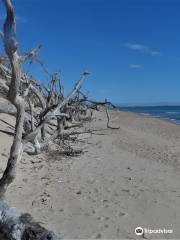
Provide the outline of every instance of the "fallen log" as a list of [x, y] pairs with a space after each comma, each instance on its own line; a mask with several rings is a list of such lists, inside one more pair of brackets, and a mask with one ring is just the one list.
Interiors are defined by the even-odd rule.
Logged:
[[43, 227], [37, 222], [33, 219], [31, 215], [27, 213], [22, 213], [15, 208], [14, 207], [10, 207], [5, 203], [1, 201], [0, 202], [0, 239], [3, 240], [58, 240], [62, 239], [54, 234], [53, 232], [49, 231]]

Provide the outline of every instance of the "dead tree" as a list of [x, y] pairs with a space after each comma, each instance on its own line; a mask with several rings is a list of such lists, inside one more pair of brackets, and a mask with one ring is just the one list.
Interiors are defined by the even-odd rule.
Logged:
[[[9, 185], [14, 180], [16, 173], [16, 167], [17, 163], [21, 158], [23, 151], [24, 151], [30, 154], [36, 154], [40, 153], [48, 139], [54, 139], [57, 134], [62, 135], [61, 132], [67, 128], [81, 126], [81, 123], [68, 123], [68, 119], [73, 119], [73, 114], [76, 114], [81, 108], [78, 100], [76, 96], [81, 87], [81, 86], [89, 72], [85, 71], [80, 78], [75, 84], [72, 90], [65, 98], [63, 92], [64, 92], [57, 74], [51, 74], [51, 81], [48, 96], [42, 90], [43, 87], [26, 74], [21, 72], [21, 66], [25, 61], [29, 59], [31, 64], [35, 62], [41, 46], [28, 53], [27, 51], [23, 56], [19, 56], [17, 51], [18, 49], [18, 45], [16, 39], [16, 27], [14, 11], [10, 0], [3, 0], [7, 15], [3, 31], [3, 38], [5, 50], [10, 64], [10, 68], [0, 63], [0, 71], [2, 74], [3, 78], [0, 82], [0, 96], [6, 99], [14, 106], [10, 110], [4, 109], [4, 112], [10, 114], [16, 117], [15, 131], [9, 159], [8, 158], [7, 166], [0, 181], [0, 197], [2, 199]], [[56, 120], [55, 129], [51, 134], [48, 128], [52, 128], [52, 121]], [[66, 106], [68, 106], [74, 110], [68, 112]], [[59, 85], [59, 93], [58, 91], [57, 85]], [[29, 145], [31, 146], [31, 150], [29, 150]]]
[[[51, 105], [46, 108], [43, 114], [41, 114], [41, 120], [35, 129], [35, 130], [27, 134], [23, 137], [23, 143], [25, 144], [28, 142], [32, 142], [39, 134], [42, 128], [45, 124], [49, 124], [49, 123], [52, 119], [56, 119], [58, 117], [62, 117], [67, 116], [67, 114], [62, 112], [62, 110], [65, 106], [76, 94], [80, 88], [85, 79], [88, 74], [89, 76], [89, 72], [85, 71], [80, 78], [75, 84], [73, 89], [72, 90], [63, 100], [56, 104]], [[40, 144], [39, 146], [41, 147], [41, 144], [39, 143]]]
[[10, 156], [8, 160], [7, 166], [3, 175], [0, 181], [0, 198], [3, 197], [9, 185], [14, 179], [16, 175], [16, 165], [17, 161], [21, 158], [22, 154], [22, 137], [24, 120], [25, 112], [25, 104], [22, 98], [19, 93], [21, 74], [20, 64], [18, 60], [19, 56], [18, 57], [17, 51], [16, 30], [14, 13], [12, 5], [10, 0], [4, 0], [3, 2], [6, 8], [7, 16], [4, 25], [3, 37], [5, 50], [8, 57], [11, 65], [12, 73], [11, 81], [7, 95], [7, 99], [15, 106], [17, 111], [16, 118], [15, 133], [12, 146], [10, 152]]
[[[4, 26], [3, 37], [5, 50], [10, 62], [12, 72], [10, 85], [7, 94], [7, 98], [15, 107], [17, 112], [16, 115], [16, 121], [14, 137], [6, 169], [0, 181], [0, 198], [3, 198], [8, 186], [14, 179], [16, 175], [16, 165], [17, 161], [21, 158], [23, 149], [22, 144], [22, 139], [23, 129], [25, 114], [25, 104], [24, 100], [20, 95], [21, 67], [20, 69], [19, 57], [17, 53], [17, 48], [15, 24], [15, 20], [13, 8], [10, 0], [4, 0], [3, 2], [5, 6], [7, 14], [6, 20]], [[54, 234], [48, 231], [35, 222], [29, 214], [21, 214], [13, 208], [9, 208], [7, 205], [0, 201], [0, 238], [3, 240], [10, 240], [8, 239], [17, 240], [23, 240], [32, 239], [37, 240], [58, 239]]]
[[119, 126], [117, 127], [110, 126], [110, 115], [107, 107], [105, 107], [105, 109], [108, 121], [107, 122], [107, 128], [108, 128], [116, 130], [120, 128]]
[[[21, 72], [21, 64], [28, 58], [30, 58], [32, 63], [36, 57], [40, 47], [22, 57], [18, 55], [18, 45], [16, 39], [16, 25], [13, 7], [10, 0], [3, 0], [7, 15], [4, 25], [3, 32], [3, 37], [4, 47], [11, 67], [0, 65], [1, 74], [5, 77], [0, 82], [0, 92], [1, 96], [10, 102], [13, 107], [14, 105], [13, 111], [4, 111], [15, 116], [16, 120], [13, 142], [6, 168], [0, 180], [0, 199], [3, 199], [8, 187], [12, 182], [16, 175], [16, 168], [17, 162], [21, 159], [23, 151], [26, 151], [28, 143], [31, 143], [35, 154], [40, 152], [45, 141], [49, 143], [49, 139], [61, 135], [65, 134], [58, 123], [54, 132], [50, 137], [46, 137], [46, 135], [39, 134], [40, 132], [46, 124], [50, 127], [53, 119], [59, 119], [61, 122], [62, 118], [69, 118], [69, 114], [63, 112], [63, 108], [73, 99], [80, 88], [87, 75], [90, 74], [87, 71], [83, 73], [80, 79], [76, 83], [73, 89], [66, 97], [62, 96], [62, 87], [59, 96], [54, 87], [57, 82], [53, 78], [50, 93], [50, 100], [41, 90], [37, 83], [29, 77]], [[54, 240], [59, 238], [36, 223], [29, 214], [20, 214], [14, 208], [10, 208], [2, 202], [0, 202], [0, 238], [4, 240], [10, 239], [15, 240]], [[30, 98], [30, 94], [35, 97]]]

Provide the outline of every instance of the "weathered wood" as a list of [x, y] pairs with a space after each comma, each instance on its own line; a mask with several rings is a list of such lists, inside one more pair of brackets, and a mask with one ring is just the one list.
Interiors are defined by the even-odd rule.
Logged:
[[52, 232], [49, 231], [43, 227], [37, 222], [33, 219], [31, 215], [27, 213], [23, 213], [19, 212], [16, 208], [10, 207], [5, 203], [1, 201], [0, 202], [0, 239], [3, 240], [60, 240], [61, 238], [57, 236]]
[[61, 110], [69, 101], [77, 92], [80, 88], [85, 79], [86, 76], [90, 74], [87, 71], [83, 73], [81, 77], [76, 83], [73, 89], [72, 90], [63, 101], [56, 106], [55, 109], [54, 109], [50, 112], [51, 109], [49, 109], [49, 110], [44, 118], [37, 127], [34, 131], [29, 134], [26, 135], [23, 140], [24, 142], [31, 141], [37, 136], [44, 125], [46, 123], [55, 116], [56, 116], [60, 115], [61, 111]]
[[114, 129], [119, 129], [120, 127], [119, 126], [117, 127], [110, 126], [110, 115], [107, 107], [105, 107], [105, 109], [108, 121], [107, 122], [107, 128]]
[[17, 110], [16, 119], [15, 132], [12, 146], [10, 152], [10, 156], [6, 168], [0, 181], [0, 198], [3, 198], [6, 191], [9, 185], [14, 179], [16, 175], [16, 165], [17, 161], [21, 158], [22, 154], [22, 137], [24, 120], [25, 112], [25, 104], [19, 93], [20, 82], [21, 74], [20, 68], [18, 60], [17, 49], [17, 44], [15, 34], [16, 34], [15, 25], [15, 20], [13, 8], [10, 0], [2, 0], [6, 8], [7, 15], [6, 20], [4, 24], [4, 42], [5, 50], [9, 59], [11, 65], [12, 71], [12, 75], [11, 82], [8, 93], [8, 100], [15, 106]]

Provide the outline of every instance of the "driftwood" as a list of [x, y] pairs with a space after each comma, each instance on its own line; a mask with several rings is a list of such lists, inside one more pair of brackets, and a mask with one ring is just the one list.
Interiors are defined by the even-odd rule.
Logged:
[[[51, 74], [46, 68], [43, 62], [37, 58], [40, 50], [42, 46], [40, 45], [32, 51], [26, 53], [22, 56], [18, 56], [18, 46], [16, 38], [16, 25], [14, 11], [11, 0], [2, 0], [6, 10], [6, 19], [4, 25], [2, 36], [5, 50], [7, 56], [0, 61], [0, 97], [6, 99], [6, 105], [0, 104], [0, 113], [5, 113], [15, 117], [16, 123], [14, 128], [13, 143], [11, 147], [9, 157], [6, 168], [0, 180], [0, 199], [4, 199], [4, 197], [8, 187], [16, 177], [16, 168], [17, 162], [21, 159], [23, 152], [33, 155], [38, 154], [48, 148], [52, 143], [59, 147], [58, 153], [64, 154], [70, 156], [82, 153], [82, 149], [75, 150], [70, 146], [69, 142], [75, 142], [77, 138], [76, 136], [83, 133], [77, 129], [83, 126], [84, 122], [92, 120], [93, 114], [93, 106], [101, 106], [106, 107], [107, 120], [107, 128], [118, 129], [110, 126], [110, 117], [107, 106], [116, 107], [106, 100], [105, 102], [96, 102], [88, 99], [87, 95], [81, 93], [81, 87], [87, 76], [90, 74], [89, 71], [84, 71], [67, 96], [64, 96], [64, 87], [62, 84], [58, 73]], [[11, 208], [2, 202], [0, 202], [0, 240], [10, 239], [11, 240], [42, 240], [59, 239], [54, 234], [49, 232], [34, 221], [29, 214], [22, 214], [13, 208]], [[50, 83], [46, 85], [39, 83], [26, 73], [23, 73], [21, 69], [22, 64], [29, 60], [29, 64], [38, 63], [43, 69]], [[93, 132], [89, 130], [88, 133]]]
[[4, 0], [3, 2], [6, 8], [7, 15], [6, 20], [4, 24], [4, 28], [3, 35], [5, 50], [10, 62], [12, 71], [11, 83], [9, 88], [8, 95], [8, 100], [15, 106], [17, 111], [16, 118], [15, 133], [12, 146], [10, 152], [10, 156], [8, 160], [7, 166], [1, 179], [0, 180], [0, 197], [3, 197], [9, 185], [14, 179], [16, 175], [16, 165], [17, 161], [21, 158], [22, 154], [22, 143], [21, 141], [23, 132], [23, 128], [25, 112], [25, 105], [23, 100], [19, 94], [19, 92], [21, 73], [20, 68], [18, 60], [17, 48], [17, 44], [15, 34], [16, 34], [15, 29], [15, 20], [13, 8], [11, 2], [8, 0]]
[[[5, 51], [8, 57], [9, 65], [5, 66], [1, 65], [0, 67], [2, 78], [0, 81], [0, 92], [1, 96], [10, 102], [14, 106], [10, 109], [0, 109], [1, 112], [15, 116], [16, 120], [13, 142], [6, 168], [0, 180], [0, 199], [3, 199], [8, 187], [12, 182], [16, 175], [16, 168], [17, 162], [21, 159], [23, 151], [27, 148], [26, 144], [31, 144], [35, 150], [34, 151], [35, 155], [39, 153], [41, 149], [41, 145], [46, 137], [45, 132], [39, 137], [39, 132], [53, 119], [59, 118], [61, 119], [70, 117], [67, 113], [61, 111], [70, 101], [74, 101], [73, 99], [80, 88], [85, 78], [89, 73], [85, 71], [75, 85], [73, 89], [68, 96], [64, 98], [62, 95], [63, 92], [61, 87], [60, 95], [57, 94], [55, 87], [56, 82], [53, 77], [50, 92], [48, 97], [42, 92], [39, 85], [29, 77], [21, 72], [21, 66], [28, 58], [33, 63], [40, 49], [40, 47], [29, 53], [27, 53], [22, 57], [18, 55], [18, 45], [16, 39], [16, 25], [13, 7], [10, 0], [3, 0], [7, 15], [5, 21], [2, 35]], [[60, 239], [52, 233], [48, 231], [37, 223], [33, 219], [29, 214], [21, 214], [16, 209], [8, 207], [5, 203], [0, 202], [0, 239], [3, 240], [51, 240]], [[62, 133], [58, 126], [55, 137], [62, 135]], [[72, 125], [72, 127], [77, 127], [77, 125]]]
[[[9, 108], [0, 105], [0, 112], [12, 115], [16, 118], [16, 122], [13, 143], [8, 161], [7, 166], [0, 181], [0, 198], [3, 198], [8, 187], [14, 179], [16, 174], [16, 166], [21, 157], [24, 150], [30, 154], [37, 154], [43, 151], [44, 146], [48, 142], [49, 138], [53, 140], [58, 136], [63, 136], [63, 129], [74, 128], [82, 126], [82, 122], [74, 122], [73, 120], [75, 116], [79, 116], [79, 111], [83, 111], [84, 107], [76, 96], [89, 72], [85, 71], [80, 78], [75, 84], [72, 90], [65, 98], [64, 95], [64, 91], [57, 73], [53, 74], [49, 74], [50, 78], [50, 86], [44, 89], [48, 94], [48, 95], [43, 92], [43, 85], [39, 84], [26, 74], [21, 72], [21, 66], [25, 61], [29, 60], [31, 64], [38, 61], [37, 56], [40, 50], [41, 45], [30, 52], [26, 52], [23, 56], [18, 56], [18, 45], [16, 39], [16, 25], [15, 21], [14, 10], [10, 0], [3, 0], [6, 10], [7, 16], [4, 24], [3, 35], [3, 40], [5, 49], [7, 56], [6, 62], [9, 61], [9, 64], [0, 63], [0, 73], [2, 76], [2, 80], [0, 79], [0, 95], [11, 103]], [[49, 137], [50, 132], [49, 128], [52, 123], [52, 120], [56, 120], [55, 132]], [[41, 66], [45, 66], [44, 65], [40, 60]], [[69, 111], [67, 106], [72, 107]]]
[[61, 110], [69, 101], [77, 92], [81, 86], [83, 82], [84, 81], [86, 76], [89, 75], [89, 72], [85, 71], [82, 75], [81, 77], [76, 83], [73, 89], [63, 101], [58, 104], [54, 106], [54, 105], [47, 109], [45, 115], [44, 113], [45, 117], [43, 119], [36, 128], [36, 129], [29, 134], [26, 135], [23, 140], [25, 141], [23, 142], [31, 141], [37, 136], [44, 125], [45, 124], [47, 123], [53, 118], [60, 115], [61, 111]]
[[0, 201], [0, 239], [3, 240], [58, 240], [62, 239], [58, 237], [53, 233], [49, 231], [43, 227], [37, 222], [35, 222], [31, 215], [27, 213], [20, 213], [16, 208], [10, 207], [6, 204], [4, 202]]
[[117, 127], [110, 126], [110, 115], [107, 107], [105, 107], [105, 109], [108, 121], [107, 122], [107, 128], [108, 128], [116, 130], [120, 128], [119, 126]]

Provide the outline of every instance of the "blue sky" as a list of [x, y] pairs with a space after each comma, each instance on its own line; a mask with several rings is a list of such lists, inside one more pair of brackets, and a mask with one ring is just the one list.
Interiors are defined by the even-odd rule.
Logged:
[[[84, 90], [89, 92], [89, 96], [94, 99], [101, 100], [107, 98], [115, 103], [146, 103], [169, 102], [169, 103], [180, 102], [180, 0], [43, 0], [13, 0], [17, 17], [17, 34], [20, 52], [31, 50], [39, 44], [43, 45], [39, 58], [43, 59], [50, 72], [61, 70], [61, 75], [66, 91], [70, 89], [74, 81], [78, 79], [83, 70], [88, 69], [91, 71], [91, 75], [84, 84]], [[35, 66], [31, 69], [34, 77], [43, 81], [47, 81], [39, 66]], [[2, 24], [4, 16], [4, 10], [1, 5], [0, 20]]]

